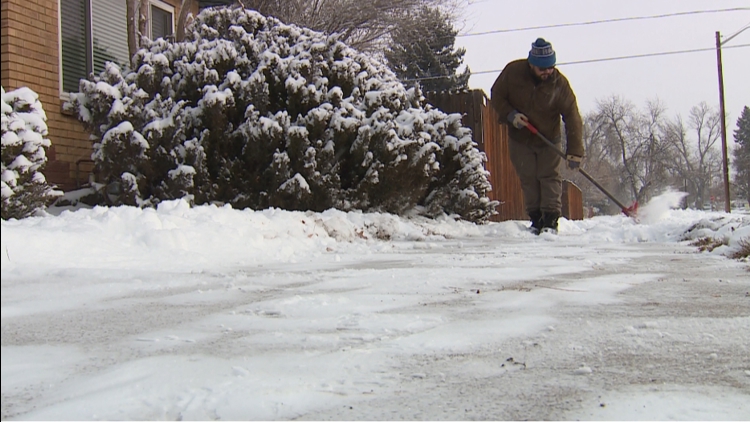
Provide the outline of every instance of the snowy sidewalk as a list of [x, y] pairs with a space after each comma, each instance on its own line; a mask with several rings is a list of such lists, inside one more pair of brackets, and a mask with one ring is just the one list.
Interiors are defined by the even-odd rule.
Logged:
[[[750, 283], [747, 272], [723, 261], [693, 254], [690, 249], [641, 244], [592, 253], [624, 257], [620, 264], [594, 265], [591, 271], [505, 282], [467, 280], [462, 289], [467, 298], [425, 305], [451, 315], [450, 322], [429, 333], [430, 340], [420, 344], [422, 351], [400, 356], [392, 393], [382, 398], [367, 400], [351, 409], [345, 407], [303, 415], [302, 419], [540, 420], [745, 420], [750, 414], [750, 363], [747, 358], [750, 344]], [[564, 259], [570, 249], [540, 265], [555, 273], [555, 259]], [[533, 254], [534, 244], [518, 249], [518, 255]], [[483, 298], [473, 297], [475, 287]], [[441, 342], [432, 349], [424, 346]]]
[[[21, 267], [21, 233], [33, 234], [3, 225], [2, 322], [2, 419], [183, 419], [278, 419], [421, 419], [661, 419], [746, 420], [750, 415], [750, 281], [745, 264], [680, 243], [613, 242], [604, 236], [574, 234], [580, 223], [565, 222], [569, 235], [535, 237], [518, 231], [513, 221], [486, 229], [483, 235], [442, 240], [433, 239], [323, 243], [316, 253], [284, 240], [275, 249], [287, 258], [226, 265], [216, 258], [203, 264], [192, 245], [181, 265], [178, 252], [190, 232], [174, 232], [169, 239], [147, 234], [112, 215], [102, 219], [129, 228], [134, 252], [139, 241], [149, 245], [152, 257], [129, 251], [121, 242], [119, 252], [74, 264], [40, 264], [35, 268]], [[105, 232], [99, 224], [83, 230], [70, 221], [63, 231], [73, 243], [78, 231]], [[43, 246], [35, 246], [38, 257], [54, 253]], [[265, 245], [276, 245], [266, 233]], [[236, 246], [224, 252], [235, 257]], [[162, 217], [161, 231], [170, 227]]]

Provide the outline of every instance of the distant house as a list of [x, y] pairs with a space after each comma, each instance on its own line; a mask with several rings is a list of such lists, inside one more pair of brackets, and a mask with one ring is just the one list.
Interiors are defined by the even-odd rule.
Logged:
[[[62, 107], [70, 92], [77, 91], [79, 80], [102, 70], [106, 61], [128, 64], [130, 60], [127, 39], [127, 0], [0, 0], [1, 19], [0, 80], [6, 92], [25, 86], [38, 93], [48, 119], [49, 138], [53, 144], [47, 154], [49, 161], [43, 173], [49, 182], [64, 190], [71, 190], [87, 180], [93, 165], [90, 160], [92, 145], [88, 135], [75, 118], [64, 113]], [[200, 5], [195, 0], [136, 0], [142, 4], [141, 14], [146, 18], [146, 35], [153, 39], [174, 34], [181, 6], [184, 4], [196, 13]]]

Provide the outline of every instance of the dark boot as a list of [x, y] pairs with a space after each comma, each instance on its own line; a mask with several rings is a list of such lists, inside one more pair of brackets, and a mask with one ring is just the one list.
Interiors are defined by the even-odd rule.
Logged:
[[558, 228], [558, 221], [561, 216], [559, 212], [552, 212], [546, 211], [542, 213], [542, 226], [541, 231], [550, 231], [557, 234]]
[[542, 211], [533, 211], [528, 213], [531, 221], [530, 231], [534, 234], [538, 235], [541, 232], [543, 225]]

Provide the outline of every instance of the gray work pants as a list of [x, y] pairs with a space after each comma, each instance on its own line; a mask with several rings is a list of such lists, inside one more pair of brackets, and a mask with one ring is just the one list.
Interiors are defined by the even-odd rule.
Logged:
[[562, 180], [560, 172], [564, 160], [548, 145], [531, 145], [510, 139], [509, 144], [510, 159], [520, 179], [523, 192], [525, 209], [527, 213], [538, 211], [545, 213], [556, 213], [560, 216], [562, 205], [561, 201], [562, 193]]

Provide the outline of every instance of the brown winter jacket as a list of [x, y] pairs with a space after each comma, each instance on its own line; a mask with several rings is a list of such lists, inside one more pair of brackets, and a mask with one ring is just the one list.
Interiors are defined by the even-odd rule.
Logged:
[[[531, 123], [546, 137], [556, 143], [561, 140], [561, 115], [565, 125], [567, 144], [567, 154], [584, 157], [584, 147], [582, 137], [582, 121], [575, 96], [566, 77], [557, 70], [545, 81], [538, 81], [534, 76], [526, 58], [509, 62], [495, 81], [491, 93], [491, 102], [498, 114], [501, 123], [508, 124], [507, 115], [515, 110], [526, 115]], [[545, 144], [527, 129], [517, 129], [509, 123], [509, 136], [514, 140], [532, 145], [540, 146]]]

